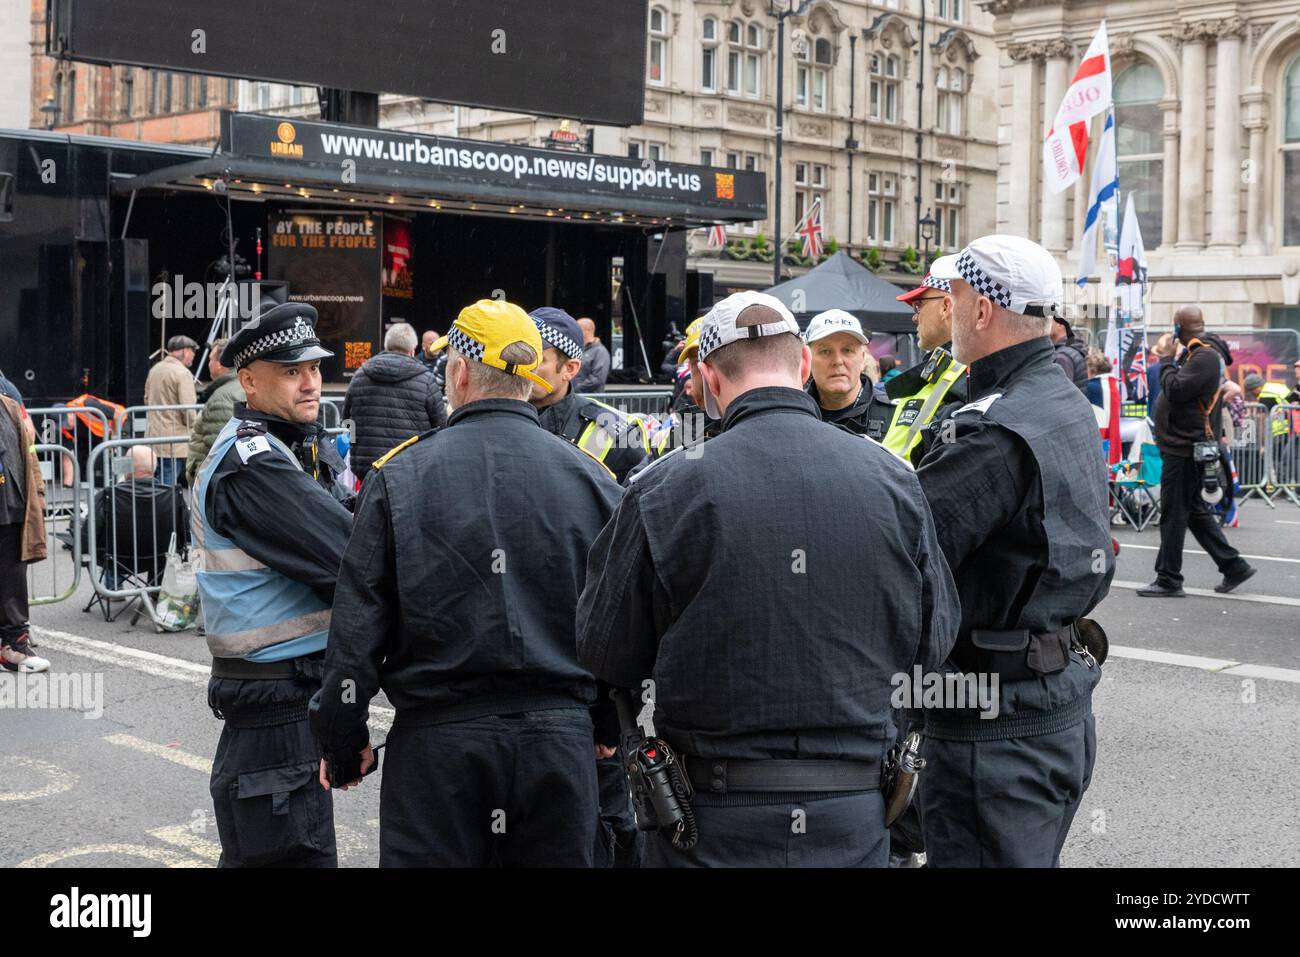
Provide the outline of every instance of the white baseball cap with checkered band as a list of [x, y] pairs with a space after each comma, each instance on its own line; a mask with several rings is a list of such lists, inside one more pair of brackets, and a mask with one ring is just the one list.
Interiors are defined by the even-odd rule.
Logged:
[[[800, 337], [798, 322], [787, 306], [774, 296], [761, 292], [746, 290], [731, 295], [716, 303], [703, 318], [699, 340], [698, 362], [706, 362], [710, 354], [722, 347], [737, 341], [787, 333]], [[778, 321], [737, 327], [737, 320], [750, 306], [766, 306], [779, 316]], [[721, 413], [710, 390], [704, 386], [706, 411], [714, 418], [722, 418]]]
[[958, 253], [938, 258], [930, 269], [930, 276], [942, 280], [963, 280], [979, 294], [1013, 312], [1046, 317], [1062, 314], [1064, 297], [1062, 274], [1053, 256], [1040, 245], [1025, 238], [1008, 235], [990, 235], [974, 240]]

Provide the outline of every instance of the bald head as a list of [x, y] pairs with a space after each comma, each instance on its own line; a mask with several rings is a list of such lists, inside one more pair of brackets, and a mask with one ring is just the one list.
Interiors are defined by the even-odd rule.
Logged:
[[1179, 338], [1182, 343], [1187, 344], [1193, 339], [1202, 336], [1205, 331], [1205, 323], [1201, 309], [1196, 306], [1184, 306], [1177, 311], [1174, 318], [1175, 323], [1179, 328]]
[[130, 455], [132, 466], [132, 478], [139, 480], [149, 479], [153, 477], [156, 465], [155, 456], [151, 448], [146, 445], [137, 445], [130, 448]]
[[596, 337], [596, 329], [594, 321], [588, 317], [578, 318], [577, 322], [583, 332], [584, 338], [584, 345], [591, 343]]

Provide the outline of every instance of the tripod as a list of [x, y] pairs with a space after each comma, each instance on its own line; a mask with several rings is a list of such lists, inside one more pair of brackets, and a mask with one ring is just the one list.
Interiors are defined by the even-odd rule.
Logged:
[[221, 338], [229, 339], [234, 333], [235, 306], [237, 293], [237, 287], [234, 281], [233, 274], [228, 274], [218, 290], [218, 309], [214, 317], [194, 374], [195, 383], [199, 381], [202, 370], [207, 369], [207, 359], [214, 343]]

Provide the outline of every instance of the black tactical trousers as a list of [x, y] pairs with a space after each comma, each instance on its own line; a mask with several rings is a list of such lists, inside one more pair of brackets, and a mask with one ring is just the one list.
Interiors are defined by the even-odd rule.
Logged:
[[1244, 570], [1247, 563], [1228, 542], [1221, 528], [1201, 497], [1201, 470], [1191, 458], [1166, 454], [1162, 460], [1160, 507], [1160, 546], [1155, 565], [1158, 583], [1167, 587], [1181, 587], [1183, 583], [1182, 565], [1185, 536], [1189, 528], [1197, 541], [1213, 560], [1222, 576], [1232, 575]]
[[576, 707], [487, 717], [430, 725], [417, 724], [399, 714], [387, 738], [381, 790], [380, 821], [380, 865], [384, 867], [591, 867], [596, 844], [599, 807], [593, 728], [588, 710]]
[[926, 762], [918, 794], [928, 867], [1055, 867], [1075, 815], [1090, 781], [1096, 754], [1095, 723], [1090, 707], [1085, 720], [1060, 732], [1029, 737], [981, 741], [956, 741], [927, 738], [922, 752]]
[[596, 762], [599, 791], [599, 823], [594, 864], [599, 867], [635, 868], [641, 865], [644, 847], [644, 834], [637, 828], [621, 752], [615, 756]]
[[644, 857], [644, 867], [887, 867], [889, 842], [884, 820], [884, 804], [880, 791], [811, 795], [782, 795], [771, 793], [741, 793], [721, 796], [697, 795], [693, 803], [699, 833], [698, 843], [688, 851], [677, 850], [661, 832], [650, 833]]
[[[331, 795], [319, 785], [319, 752], [306, 715], [306, 703], [319, 686], [319, 681], [211, 678], [208, 687], [209, 705], [227, 716], [217, 748], [210, 783], [222, 852], [219, 867], [333, 867], [338, 866]], [[295, 712], [301, 712], [300, 718], [260, 727], [242, 726]]]
[[26, 566], [20, 561], [23, 524], [20, 522], [0, 525], [0, 640], [7, 644], [16, 640], [28, 632], [28, 617], [29, 613]]

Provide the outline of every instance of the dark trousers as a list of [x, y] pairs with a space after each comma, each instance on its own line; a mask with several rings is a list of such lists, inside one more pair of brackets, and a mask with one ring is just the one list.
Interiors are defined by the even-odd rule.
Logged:
[[1021, 738], [967, 742], [927, 738], [923, 751], [926, 761], [918, 796], [928, 867], [1056, 867], [1065, 839], [1090, 781], [1096, 754], [1095, 722], [1090, 709], [1084, 721], [1057, 733]]
[[644, 848], [644, 834], [637, 828], [621, 751], [614, 756], [597, 762], [597, 773], [599, 792], [599, 824], [597, 838], [595, 863], [597, 867], [634, 868], [640, 867]]
[[696, 868], [705, 867], [888, 867], [889, 835], [884, 823], [884, 803], [879, 790], [864, 792], [802, 797], [752, 793], [713, 797], [697, 794], [693, 805], [700, 835], [697, 844], [686, 852], [673, 847], [670, 839], [657, 832], [650, 833], [644, 857], [644, 867]]
[[8, 644], [27, 634], [29, 609], [26, 570], [25, 564], [20, 561], [23, 523], [11, 523], [0, 525], [0, 641]]
[[596, 843], [599, 810], [593, 728], [589, 712], [583, 707], [492, 716], [433, 725], [412, 724], [399, 714], [387, 738], [380, 803], [380, 866], [385, 867], [591, 867]]
[[[258, 680], [211, 678], [209, 684], [209, 705], [227, 715], [214, 760], [210, 786], [221, 847], [220, 867], [337, 867], [337, 855], [331, 794], [319, 784], [319, 752], [306, 715], [306, 702], [320, 684], [288, 679]], [[242, 721], [270, 708], [299, 704], [303, 704], [302, 719], [264, 727], [231, 727], [230, 720]]]
[[1182, 567], [1183, 551], [1186, 532], [1190, 529], [1195, 539], [1214, 561], [1222, 575], [1234, 574], [1244, 569], [1247, 563], [1227, 541], [1225, 535], [1200, 495], [1201, 470], [1191, 458], [1166, 454], [1162, 458], [1161, 485], [1160, 547], [1155, 564], [1158, 584], [1167, 587], [1181, 587], [1183, 583]]

